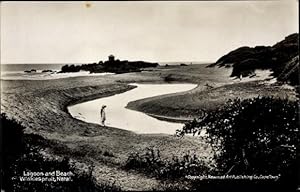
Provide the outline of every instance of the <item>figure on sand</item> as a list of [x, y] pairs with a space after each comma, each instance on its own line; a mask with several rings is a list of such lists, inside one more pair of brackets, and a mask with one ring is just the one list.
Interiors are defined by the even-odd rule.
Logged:
[[101, 123], [104, 127], [105, 125], [106, 115], [105, 111], [106, 105], [102, 105], [100, 112], [101, 119]]

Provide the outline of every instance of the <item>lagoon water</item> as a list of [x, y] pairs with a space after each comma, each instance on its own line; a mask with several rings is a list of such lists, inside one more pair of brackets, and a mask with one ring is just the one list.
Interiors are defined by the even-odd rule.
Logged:
[[73, 117], [87, 122], [100, 124], [100, 110], [102, 105], [106, 105], [106, 125], [109, 126], [127, 130], [142, 134], [155, 134], [159, 133], [168, 134], [175, 134], [176, 130], [182, 128], [183, 124], [179, 123], [175, 123], [159, 120], [148, 115], [144, 113], [132, 110], [125, 108], [129, 102], [145, 98], [172, 93], [188, 91], [196, 87], [196, 84], [131, 84], [138, 87], [126, 92], [108, 97], [98, 99], [74, 105], [68, 107], [69, 112]]

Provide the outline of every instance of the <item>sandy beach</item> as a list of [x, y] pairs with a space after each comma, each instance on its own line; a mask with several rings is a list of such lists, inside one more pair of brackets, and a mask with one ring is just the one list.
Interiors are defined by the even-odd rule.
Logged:
[[[178, 155], [183, 154], [188, 150], [195, 151], [208, 161], [212, 154], [209, 146], [205, 142], [198, 138], [189, 137], [179, 138], [169, 135], [136, 134], [132, 132], [111, 127], [106, 127], [72, 118], [67, 110], [67, 106], [78, 103], [112, 95], [130, 90], [135, 87], [127, 84], [135, 82], [142, 83], [195, 83], [199, 85], [196, 89], [181, 93], [155, 97], [139, 100], [129, 104], [128, 108], [148, 113], [166, 120], [170, 119], [185, 120], [195, 118], [199, 113], [198, 109], [211, 110], [228, 100], [236, 97], [245, 98], [260, 96], [272, 96], [295, 100], [295, 91], [278, 85], [261, 83], [261, 81], [240, 82], [233, 82], [228, 77], [228, 72], [224, 69], [210, 69], [212, 74], [204, 76], [201, 66], [192, 65], [182, 67], [178, 66], [170, 68], [162, 67], [152, 71], [106, 76], [80, 77], [52, 80], [24, 80], [20, 81], [14, 80], [1, 80], [2, 91], [1, 100], [1, 111], [18, 120], [26, 127], [26, 133], [35, 133], [56, 144], [45, 144], [45, 153], [71, 157], [75, 160], [86, 164], [93, 163], [95, 167], [94, 175], [99, 182], [115, 182], [125, 190], [151, 190], [159, 185], [159, 181], [138, 173], [124, 171], [121, 167], [130, 153], [154, 146], [161, 150], [161, 155], [165, 158], [171, 158], [174, 154]], [[166, 76], [171, 76], [173, 81], [166, 81]], [[110, 157], [104, 154], [109, 151]], [[212, 87], [205, 86], [210, 84]]]

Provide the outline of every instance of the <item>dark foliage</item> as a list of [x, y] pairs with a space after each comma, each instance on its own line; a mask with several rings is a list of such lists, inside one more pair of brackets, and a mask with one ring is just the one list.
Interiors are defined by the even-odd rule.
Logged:
[[164, 77], [164, 81], [167, 82], [175, 81], [176, 80], [173, 76], [172, 74], [168, 74], [168, 75]]
[[[217, 165], [219, 175], [280, 175], [279, 179], [276, 183], [269, 181], [273, 184], [283, 186], [287, 189], [295, 189], [297, 182], [297, 147], [299, 147], [299, 102], [262, 97], [252, 99], [228, 101], [225, 106], [215, 111], [208, 114], [202, 118], [186, 124], [179, 135], [183, 135], [187, 133], [199, 134], [201, 130], [205, 129], [207, 133], [207, 139], [211, 144], [215, 150], [215, 158]], [[229, 182], [241, 184], [235, 180]]]
[[202, 160], [198, 158], [196, 154], [193, 154], [189, 152], [184, 155], [184, 156], [180, 158], [177, 156], [173, 156], [172, 160], [162, 159], [160, 155], [160, 151], [152, 148], [146, 148], [143, 152], [139, 153], [134, 153], [130, 154], [128, 158], [124, 167], [126, 169], [132, 169], [137, 170], [160, 179], [181, 179], [188, 175], [198, 173], [204, 174], [208, 173], [209, 169]]
[[107, 150], [103, 152], [103, 155], [109, 157], [115, 157], [113, 153], [109, 151], [108, 152]]
[[[71, 164], [68, 158], [58, 159], [50, 158], [46, 158], [39, 153], [40, 149], [36, 142], [40, 143], [42, 139], [39, 135], [23, 134], [24, 127], [14, 120], [12, 119], [8, 119], [5, 114], [1, 114], [1, 129], [3, 141], [1, 148], [1, 167], [1, 188], [7, 191], [26, 191], [30, 192], [51, 191], [61, 191], [65, 192], [70, 191], [70, 192], [81, 191], [89, 192], [96, 191], [120, 191], [120, 188], [113, 184], [104, 183], [102, 184], [97, 183], [95, 179], [92, 175], [93, 169], [92, 165], [89, 167], [89, 171], [79, 173], [76, 169], [73, 164]], [[70, 178], [73, 180], [66, 182], [61, 182], [47, 181], [43, 182], [35, 181], [21, 181], [19, 176], [23, 176], [23, 171], [28, 172], [28, 171], [35, 172], [52, 172], [57, 170], [63, 172], [72, 172], [74, 175]]]
[[297, 55], [297, 56], [293, 58], [288, 62], [286, 64], [284, 69], [281, 70], [283, 71], [278, 71], [278, 80], [282, 82], [287, 82], [291, 84], [292, 85], [299, 85], [300, 83], [299, 84], [300, 79], [299, 78], [300, 74], [299, 67], [299, 55]]
[[1, 114], [1, 146], [0, 148], [1, 152], [1, 183], [2, 181], [1, 186], [4, 186], [10, 182], [8, 178], [9, 176], [8, 174], [10, 170], [9, 164], [10, 166], [12, 162], [14, 162], [24, 153], [25, 149], [23, 130], [24, 129], [23, 127], [19, 125], [19, 123], [14, 120], [8, 120], [5, 114]]

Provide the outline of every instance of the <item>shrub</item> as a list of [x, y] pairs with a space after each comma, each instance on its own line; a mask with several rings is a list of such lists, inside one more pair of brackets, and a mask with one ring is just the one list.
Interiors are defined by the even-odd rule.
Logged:
[[164, 81], [167, 82], [175, 81], [176, 80], [173, 76], [172, 74], [168, 74], [168, 75], [164, 77]]
[[8, 118], [5, 114], [1, 114], [0, 123], [1, 121], [1, 127], [0, 125], [1, 131], [1, 144], [0, 148], [1, 152], [1, 159], [0, 157], [1, 165], [1, 186], [5, 187], [7, 185], [11, 184], [11, 182], [8, 178], [10, 177], [9, 173], [10, 169], [10, 165], [18, 159], [24, 152], [25, 151], [24, 138], [23, 132], [24, 128], [16, 121], [12, 119], [8, 119]]
[[133, 169], [138, 170], [152, 176], [162, 179], [178, 179], [183, 178], [188, 175], [192, 175], [205, 174], [208, 172], [208, 168], [203, 161], [198, 158], [195, 154], [188, 152], [180, 158], [178, 156], [174, 156], [171, 160], [161, 158], [159, 149], [155, 150], [154, 148], [147, 148], [140, 153], [134, 153], [130, 154], [125, 164], [124, 169]]
[[109, 151], [105, 150], [107, 151], [104, 151], [103, 155], [109, 157], [115, 157], [113, 153]]
[[199, 134], [204, 128], [207, 133], [208, 139], [215, 151], [215, 158], [220, 175], [228, 174], [241, 175], [281, 175], [280, 182], [285, 183], [295, 184], [297, 176], [296, 165], [296, 147], [299, 146], [299, 106], [298, 101], [281, 100], [268, 97], [256, 98], [243, 100], [237, 99], [228, 101], [225, 106], [204, 116], [201, 120], [195, 120], [186, 124], [179, 133], [181, 136], [187, 133]]

